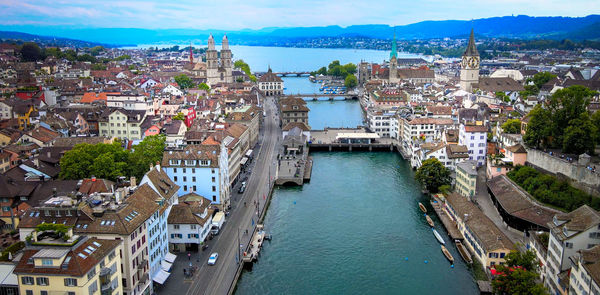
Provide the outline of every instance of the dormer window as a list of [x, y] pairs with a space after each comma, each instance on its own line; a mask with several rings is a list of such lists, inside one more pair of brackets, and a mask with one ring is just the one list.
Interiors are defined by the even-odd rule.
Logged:
[[200, 165], [202, 166], [206, 166], [210, 165], [210, 161], [208, 160], [200, 160]]
[[[556, 219], [556, 214], [553, 218], [553, 222], [557, 227], [559, 223], [557, 217]], [[600, 224], [599, 227], [600, 229]]]
[[196, 160], [185, 160], [185, 165], [188, 166], [195, 166], [196, 164]]
[[563, 233], [565, 236], [569, 236], [568, 231], [569, 230], [565, 227], [567, 226], [563, 227]]
[[180, 160], [171, 159], [170, 161], [169, 159], [169, 164], [172, 165], [180, 165]]

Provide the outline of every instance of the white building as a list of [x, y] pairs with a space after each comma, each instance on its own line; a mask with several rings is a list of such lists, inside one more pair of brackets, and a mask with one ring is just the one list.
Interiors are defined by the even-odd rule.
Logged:
[[552, 222], [547, 225], [550, 227], [550, 232], [547, 261], [546, 286], [550, 289], [552, 293], [562, 294], [566, 294], [569, 277], [568, 273], [573, 264], [570, 258], [576, 255], [579, 250], [589, 249], [600, 243], [600, 215], [597, 211], [586, 205], [584, 205], [569, 213], [559, 214], [555, 216]]
[[165, 151], [163, 155], [162, 165], [169, 176], [180, 188], [178, 192], [179, 197], [189, 192], [193, 192], [206, 197], [210, 199], [212, 203], [217, 205], [222, 208], [226, 208], [229, 206], [230, 188], [228, 162], [228, 153], [226, 148], [222, 142], [220, 145], [189, 145], [182, 149]]
[[190, 193], [181, 197], [181, 203], [173, 206], [172, 210], [168, 217], [168, 225], [169, 237], [168, 239], [171, 249], [178, 251], [196, 251], [200, 245], [204, 242], [210, 231], [212, 220], [212, 214], [213, 210], [209, 209], [211, 201], [195, 193]]
[[479, 166], [484, 165], [486, 160], [487, 146], [487, 127], [483, 125], [474, 125], [461, 123], [459, 129], [459, 145], [463, 145], [467, 147], [469, 154], [469, 160], [476, 160]]
[[600, 246], [594, 246], [593, 248], [579, 251], [578, 255], [570, 258], [574, 266], [571, 269], [569, 283], [569, 294], [579, 295], [600, 294]]
[[153, 100], [143, 95], [133, 94], [127, 94], [119, 93], [113, 94], [107, 93], [107, 107], [114, 108], [122, 108], [126, 110], [139, 111], [145, 111], [147, 115], [154, 115], [155, 113], [154, 105]]
[[271, 72], [273, 71], [269, 68], [268, 72], [260, 77], [258, 80], [258, 85], [260, 90], [267, 96], [282, 95], [284, 87], [284, 83], [282, 79], [276, 75]]

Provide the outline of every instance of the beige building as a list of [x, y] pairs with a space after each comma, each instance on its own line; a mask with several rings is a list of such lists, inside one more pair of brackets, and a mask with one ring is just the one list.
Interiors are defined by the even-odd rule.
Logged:
[[[20, 294], [24, 295], [43, 294], [41, 295], [58, 294], [72, 295], [81, 294], [97, 295], [102, 294], [123, 294], [121, 270], [122, 262], [121, 258], [122, 246], [122, 241], [116, 240], [106, 240], [95, 238], [83, 238], [80, 242], [71, 247], [62, 245], [54, 246], [46, 246], [34, 248], [26, 248], [14, 271], [18, 278]], [[51, 243], [45, 240], [45, 244]]]
[[474, 204], [462, 196], [456, 193], [451, 193], [445, 197], [445, 202], [443, 202], [443, 209], [450, 218], [455, 221], [458, 229], [464, 237], [463, 243], [476, 258], [481, 262], [484, 267], [489, 268], [495, 265], [502, 265], [505, 261], [505, 256], [516, 249], [514, 245], [506, 235]]
[[460, 163], [456, 167], [456, 181], [455, 188], [457, 192], [466, 197], [471, 198], [476, 194], [477, 170], [477, 161], [468, 160]]
[[[248, 128], [247, 130], [248, 144], [248, 148], [253, 148], [257, 144], [258, 140], [260, 121], [262, 110], [255, 106], [248, 106], [250, 105], [235, 109], [230, 113], [228, 115], [225, 120], [228, 123], [239, 123], [244, 125]], [[248, 151], [244, 145], [243, 152]], [[243, 141], [245, 136], [242, 135], [240, 139]]]
[[140, 126], [146, 116], [146, 111], [131, 111], [123, 109], [108, 109], [98, 118], [99, 130], [99, 135], [107, 137], [134, 140], [140, 140], [142, 137], [142, 131]]
[[286, 125], [293, 122], [298, 122], [303, 123], [309, 126], [308, 120], [308, 116], [309, 108], [306, 106], [306, 102], [302, 98], [294, 97], [287, 97], [279, 100], [279, 106], [281, 117], [281, 124], [284, 129]]

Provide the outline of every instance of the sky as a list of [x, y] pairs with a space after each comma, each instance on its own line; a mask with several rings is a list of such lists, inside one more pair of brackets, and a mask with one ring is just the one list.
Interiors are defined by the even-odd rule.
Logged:
[[0, 27], [43, 26], [114, 28], [135, 28], [156, 29], [177, 28], [237, 30], [246, 28], [257, 29], [268, 27], [298, 27], [336, 25], [345, 26], [359, 24], [376, 24], [403, 25], [428, 20], [465, 20], [490, 17], [523, 14], [533, 16], [583, 16], [600, 13], [600, 1], [596, 0], [410, 0], [331, 0], [327, 1], [307, 0], [175, 0], [91, 0], [0, 0]]

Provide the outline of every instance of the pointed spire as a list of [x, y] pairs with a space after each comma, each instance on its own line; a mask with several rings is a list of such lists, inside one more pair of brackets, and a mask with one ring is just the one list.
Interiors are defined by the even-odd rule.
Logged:
[[394, 35], [392, 44], [392, 48], [390, 54], [390, 61], [393, 57], [397, 58], [397, 46], [396, 35], [394, 31]]
[[227, 38], [226, 34], [225, 34], [222, 40], [222, 50], [228, 50], [229, 48], [228, 38]]
[[466, 56], [479, 56], [479, 54], [475, 44], [474, 37], [474, 31], [472, 28], [471, 32], [468, 45], [466, 50], [464, 54]]
[[190, 40], [190, 53], [189, 57], [190, 61], [190, 64], [193, 64], [194, 63], [193, 54], [193, 50], [192, 43]]
[[212, 35], [212, 34], [209, 35], [208, 44], [208, 50], [215, 50], [215, 46], [214, 39]]

